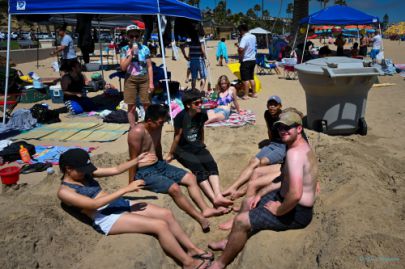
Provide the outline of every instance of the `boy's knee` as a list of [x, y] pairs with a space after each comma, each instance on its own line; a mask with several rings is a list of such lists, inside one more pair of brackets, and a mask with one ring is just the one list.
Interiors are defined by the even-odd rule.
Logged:
[[162, 219], [166, 220], [166, 221], [174, 219], [174, 216], [171, 210], [169, 209], [162, 209]]
[[181, 183], [189, 186], [190, 185], [196, 184], [197, 182], [196, 176], [195, 175], [191, 173], [187, 173], [183, 178], [181, 181]]
[[261, 158], [259, 161], [259, 165], [261, 166], [265, 166], [270, 164], [271, 163], [269, 159], [265, 157]]
[[260, 163], [260, 159], [256, 158], [258, 157], [254, 157], [250, 160], [249, 165], [253, 167], [257, 167]]
[[181, 195], [182, 194], [180, 186], [176, 183], [172, 184], [168, 190], [169, 195], [173, 196], [172, 197]]

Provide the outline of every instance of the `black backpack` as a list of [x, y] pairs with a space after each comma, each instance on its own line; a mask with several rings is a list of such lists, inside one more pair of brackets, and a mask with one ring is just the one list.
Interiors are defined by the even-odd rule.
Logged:
[[59, 117], [59, 113], [58, 112], [53, 110], [49, 110], [46, 106], [39, 104], [35, 104], [30, 110], [33, 117], [36, 118], [38, 123], [43, 123], [47, 124], [59, 122], [61, 121]]
[[36, 153], [35, 148], [35, 146], [24, 141], [17, 141], [4, 148], [0, 153], [0, 157], [4, 158], [3, 159], [3, 162], [12, 162], [21, 159], [19, 151], [20, 151], [20, 146], [23, 145], [28, 151], [31, 157]]

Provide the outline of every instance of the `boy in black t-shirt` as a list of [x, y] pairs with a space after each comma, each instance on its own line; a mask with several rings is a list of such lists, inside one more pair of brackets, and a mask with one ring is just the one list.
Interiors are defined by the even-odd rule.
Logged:
[[182, 112], [178, 114], [174, 120], [175, 133], [173, 142], [169, 152], [166, 156], [165, 160], [169, 162], [175, 158], [184, 166], [192, 171], [196, 177], [197, 181], [204, 192], [216, 207], [222, 209], [223, 213], [228, 212], [227, 207], [233, 204], [233, 202], [223, 197], [220, 189], [219, 178], [219, 173], [217, 165], [211, 154], [206, 148], [204, 141], [204, 124], [208, 119], [206, 112], [201, 110], [201, 93], [197, 90], [191, 90], [185, 93], [182, 100], [185, 108]]

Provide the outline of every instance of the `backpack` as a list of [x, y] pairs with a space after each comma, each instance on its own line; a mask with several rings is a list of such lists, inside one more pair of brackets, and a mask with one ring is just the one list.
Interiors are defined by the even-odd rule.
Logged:
[[36, 153], [35, 148], [35, 146], [24, 141], [17, 141], [4, 148], [0, 153], [0, 157], [4, 158], [3, 159], [3, 162], [12, 162], [21, 159], [19, 151], [20, 151], [20, 145], [23, 145], [28, 151], [31, 157]]
[[59, 117], [59, 113], [57, 111], [51, 110], [46, 106], [39, 104], [35, 104], [30, 110], [33, 117], [36, 118], [38, 123], [43, 123], [47, 124], [59, 122], [61, 121]]

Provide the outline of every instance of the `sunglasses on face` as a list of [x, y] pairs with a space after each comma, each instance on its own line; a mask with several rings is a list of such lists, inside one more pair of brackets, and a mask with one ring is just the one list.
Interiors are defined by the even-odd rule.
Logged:
[[130, 33], [129, 38], [133, 39], [134, 38], [138, 38], [141, 36], [138, 34], [131, 34]]
[[202, 103], [202, 101], [200, 100], [195, 100], [197, 101], [193, 101], [192, 104], [196, 106], [200, 106]]
[[299, 125], [294, 124], [289, 126], [289, 125], [282, 124], [278, 124], [277, 126], [277, 130], [280, 131], [290, 131], [292, 129], [297, 127]]

